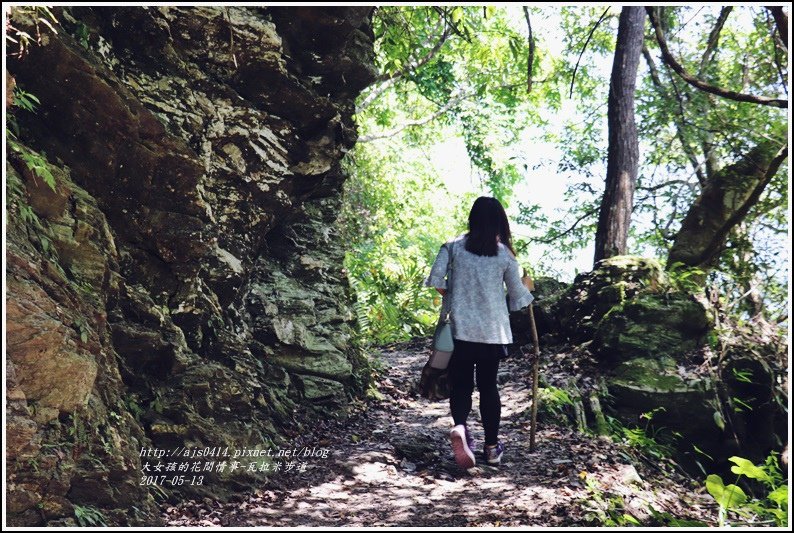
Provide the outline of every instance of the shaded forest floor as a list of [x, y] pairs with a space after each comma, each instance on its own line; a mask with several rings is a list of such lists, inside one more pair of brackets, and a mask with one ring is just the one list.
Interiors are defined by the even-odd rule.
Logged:
[[[346, 421], [321, 421], [297, 440], [298, 445], [330, 449], [328, 458], [309, 458], [306, 470], [274, 473], [266, 486], [222, 505], [209, 499], [163, 505], [163, 519], [168, 526], [572, 526], [618, 524], [669, 525], [671, 518], [716, 524], [717, 507], [699, 482], [680, 473], [671, 465], [642, 459], [636, 452], [606, 436], [594, 437], [548, 423], [539, 423], [536, 452], [529, 453], [530, 360], [516, 355], [503, 362], [499, 376], [502, 404], [501, 437], [507, 446], [501, 467], [479, 465], [482, 438], [476, 391], [469, 425], [475, 434], [478, 465], [469, 471], [461, 470], [452, 458], [447, 436], [451, 422], [447, 402], [429, 402], [415, 395], [413, 385], [427, 357], [426, 340], [384, 348], [381, 353], [383, 368], [377, 385], [384, 399], [357, 406]], [[558, 373], [565, 354], [543, 353], [543, 374]]]

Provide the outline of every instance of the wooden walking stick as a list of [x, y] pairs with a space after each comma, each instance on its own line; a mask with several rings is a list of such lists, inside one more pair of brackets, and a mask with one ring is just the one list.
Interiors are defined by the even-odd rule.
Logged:
[[530, 438], [530, 452], [535, 452], [535, 441], [537, 420], [538, 400], [538, 386], [539, 360], [540, 354], [538, 336], [533, 310], [533, 306], [530, 302], [529, 309], [529, 314], [532, 338], [534, 349], [534, 355], [532, 375], [532, 400], [531, 415]]
[[[535, 441], [537, 420], [538, 398], [538, 385], [539, 363], [540, 352], [539, 349], [539, 343], [536, 323], [534, 317], [533, 306], [530, 302], [529, 308], [529, 315], [531, 332], [534, 349], [534, 353], [532, 377], [532, 401], [531, 414], [530, 437], [530, 452], [535, 452]], [[527, 275], [526, 270], [524, 270], [524, 275], [521, 280], [528, 290], [533, 291], [535, 287], [532, 278]]]

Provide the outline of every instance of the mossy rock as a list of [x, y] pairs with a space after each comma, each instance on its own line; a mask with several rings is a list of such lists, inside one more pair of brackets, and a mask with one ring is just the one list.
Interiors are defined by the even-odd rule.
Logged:
[[606, 381], [611, 406], [626, 423], [641, 423], [641, 415], [662, 408], [654, 417], [654, 422], [661, 422], [677, 429], [698, 429], [702, 428], [717, 429], [713, 416], [714, 409], [709, 406], [714, 397], [714, 385], [709, 377], [698, 375], [678, 365], [672, 357], [635, 358], [621, 363], [616, 367]]
[[270, 362], [296, 374], [316, 376], [342, 382], [348, 382], [352, 377], [352, 366], [343, 353], [336, 351], [330, 351], [323, 355], [304, 355], [300, 353], [288, 352], [277, 354], [271, 358]]
[[[532, 293], [534, 297], [533, 310], [539, 336], [560, 331], [560, 322], [556, 307], [559, 300], [570, 285], [549, 277], [540, 277], [534, 280], [535, 287]], [[531, 328], [528, 314], [524, 310], [510, 313], [510, 322], [515, 345], [523, 345], [531, 343]]]
[[624, 255], [607, 258], [597, 262], [593, 271], [595, 273], [600, 272], [609, 275], [618, 275], [622, 277], [627, 273], [631, 273], [638, 279], [644, 279], [648, 281], [655, 280], [661, 284], [664, 280], [664, 271], [660, 262], [656, 259], [639, 256]]
[[660, 295], [656, 294], [648, 294], [639, 296], [624, 303], [615, 305], [605, 314], [596, 327], [593, 345], [594, 352], [605, 359], [616, 361], [621, 361], [637, 357], [652, 357], [669, 356], [677, 358], [701, 345], [711, 323], [709, 312], [700, 302], [685, 294]]
[[534, 289], [532, 292], [536, 302], [540, 302], [558, 295], [568, 288], [570, 284], [559, 281], [553, 278], [544, 276], [534, 280]]
[[662, 292], [668, 287], [668, 281], [661, 264], [655, 259], [636, 256], [615, 256], [598, 262], [592, 271], [577, 275], [572, 285], [566, 290], [558, 295], [548, 311], [548, 315], [556, 315], [559, 324], [558, 333], [575, 341], [586, 341], [592, 339], [600, 319], [615, 306], [620, 305], [640, 294], [654, 294]]
[[312, 405], [319, 404], [338, 404], [340, 400], [345, 399], [345, 390], [343, 386], [340, 382], [328, 379], [312, 376], [304, 375], [299, 378], [303, 385], [304, 398]]

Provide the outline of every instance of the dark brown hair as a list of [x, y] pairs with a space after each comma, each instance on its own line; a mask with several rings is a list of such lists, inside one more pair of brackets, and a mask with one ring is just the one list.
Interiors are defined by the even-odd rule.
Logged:
[[512, 245], [512, 239], [508, 219], [502, 204], [496, 198], [483, 196], [476, 199], [469, 214], [467, 240], [465, 248], [470, 252], [483, 256], [495, 256], [498, 252], [497, 238], [515, 255]]

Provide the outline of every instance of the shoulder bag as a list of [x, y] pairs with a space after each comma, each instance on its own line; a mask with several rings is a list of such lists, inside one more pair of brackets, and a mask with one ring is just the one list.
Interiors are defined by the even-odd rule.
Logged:
[[449, 257], [446, 276], [447, 282], [447, 292], [444, 299], [440, 316], [434, 332], [432, 350], [429, 358], [422, 370], [419, 383], [419, 392], [422, 397], [435, 401], [449, 398], [450, 392], [450, 386], [448, 378], [448, 366], [454, 347], [451, 320], [452, 277], [454, 256], [454, 244], [448, 244], [448, 251]]

